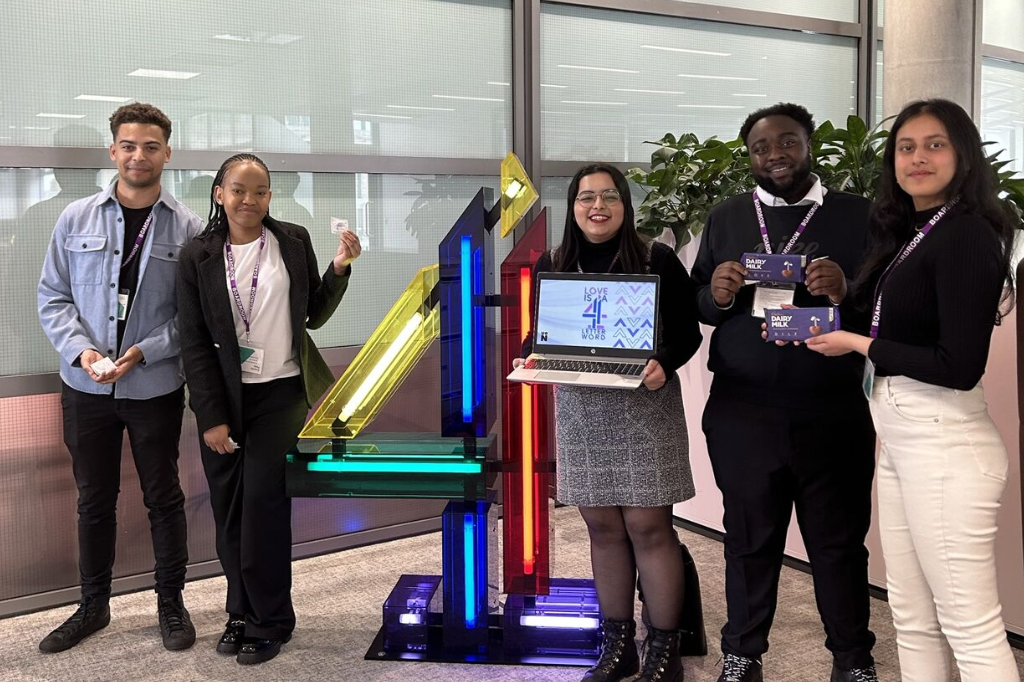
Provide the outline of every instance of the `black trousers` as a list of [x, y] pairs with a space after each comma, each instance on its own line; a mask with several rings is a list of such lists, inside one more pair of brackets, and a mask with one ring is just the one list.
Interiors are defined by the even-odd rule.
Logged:
[[183, 589], [188, 558], [184, 496], [178, 478], [179, 441], [184, 407], [184, 388], [147, 400], [115, 399], [112, 394], [102, 395], [83, 393], [63, 384], [62, 395], [64, 441], [70, 452], [78, 491], [78, 529], [80, 578], [83, 597], [109, 598], [115, 554], [117, 501], [120, 489], [122, 442], [126, 429], [149, 517], [155, 558], [156, 591], [165, 596]]
[[817, 607], [826, 633], [826, 645], [842, 669], [867, 667], [873, 663], [871, 652], [875, 637], [869, 629], [868, 552], [864, 544], [870, 523], [875, 436], [868, 408], [806, 412], [768, 407], [711, 395], [703, 415], [703, 425], [716, 482], [724, 497], [727, 621], [722, 631], [722, 651], [755, 659], [768, 650], [768, 637], [775, 612], [786, 537], [794, 506], [812, 570]]
[[222, 455], [208, 448], [200, 437], [203, 464], [208, 481], [216, 526], [217, 552], [228, 582], [226, 609], [229, 614], [245, 618], [245, 637], [283, 639], [294, 630], [295, 616], [291, 600], [291, 502], [285, 492], [285, 460], [288, 450], [293, 447], [306, 418], [308, 409], [301, 377], [296, 376], [260, 384], [243, 384], [243, 433], [232, 432], [231, 437], [242, 446], [233, 453]]

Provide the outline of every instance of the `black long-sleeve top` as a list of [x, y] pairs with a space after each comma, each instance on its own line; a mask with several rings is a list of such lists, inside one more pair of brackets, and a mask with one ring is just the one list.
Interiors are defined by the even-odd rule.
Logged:
[[[668, 377], [687, 362], [699, 349], [702, 339], [698, 321], [696, 303], [696, 288], [685, 268], [671, 248], [655, 241], [651, 246], [650, 273], [660, 277], [659, 313], [661, 329], [661, 342], [651, 357], [659, 362]], [[599, 244], [585, 243], [581, 244], [579, 263], [585, 273], [624, 273], [620, 263], [614, 261], [619, 248], [619, 237]], [[534, 269], [534, 273], [554, 271], [549, 253], [544, 253], [539, 259]], [[526, 339], [523, 346], [522, 357], [528, 356], [532, 348], [532, 336]]]
[[[864, 398], [860, 387], [864, 359], [855, 354], [831, 359], [794, 344], [780, 347], [761, 339], [762, 318], [751, 315], [755, 286], [744, 286], [727, 309], [718, 308], [713, 299], [710, 283], [716, 267], [726, 261], [740, 261], [743, 252], [765, 252], [751, 196], [745, 193], [722, 202], [709, 213], [692, 276], [698, 288], [698, 304], [702, 322], [716, 327], [711, 339], [708, 367], [714, 374], [711, 393], [746, 402], [826, 412], [842, 407], [864, 407]], [[856, 276], [866, 248], [870, 202], [863, 197], [829, 189], [822, 204], [791, 252], [808, 256], [808, 260], [826, 256], [840, 266], [848, 280]], [[809, 205], [762, 207], [773, 253], [780, 253], [810, 209]], [[845, 300], [840, 308], [842, 327], [867, 333], [865, 318]], [[831, 306], [827, 296], [812, 296], [802, 283], [796, 287], [794, 304], [799, 307]]]
[[[1002, 247], [994, 229], [981, 217], [964, 210], [954, 210], [941, 219], [905, 261], [890, 273], [883, 285], [883, 298], [878, 337], [870, 346], [868, 357], [876, 363], [876, 376], [903, 376], [930, 384], [967, 391], [980, 381], [987, 362], [991, 337], [1003, 288]], [[923, 226], [937, 211], [933, 209], [916, 214], [917, 227]]]

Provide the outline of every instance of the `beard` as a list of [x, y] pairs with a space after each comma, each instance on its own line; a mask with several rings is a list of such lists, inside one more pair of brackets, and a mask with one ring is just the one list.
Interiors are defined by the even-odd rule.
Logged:
[[756, 184], [773, 196], [782, 197], [788, 192], [800, 187], [804, 185], [811, 173], [811, 160], [808, 155], [794, 168], [790, 177], [781, 183], [777, 182], [767, 173], [754, 174]]

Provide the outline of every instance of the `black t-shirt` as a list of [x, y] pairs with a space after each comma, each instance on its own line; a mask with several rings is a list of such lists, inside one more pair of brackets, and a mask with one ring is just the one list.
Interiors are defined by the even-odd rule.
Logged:
[[[713, 300], [710, 284], [715, 267], [726, 261], [739, 261], [743, 252], [764, 252], [764, 247], [751, 195], [747, 193], [723, 201], [710, 212], [692, 274], [698, 289], [698, 305], [702, 322], [714, 326], [707, 368], [715, 374], [710, 392], [747, 402], [828, 412], [840, 405], [866, 405], [860, 385], [863, 369], [863, 357], [853, 353], [837, 358], [826, 357], [801, 346], [777, 346], [760, 338], [762, 318], [751, 315], [755, 286], [743, 286], [729, 310], [718, 309]], [[866, 247], [870, 202], [862, 197], [830, 189], [791, 252], [813, 258], [827, 256], [841, 267], [848, 280], [856, 278]], [[762, 207], [773, 253], [780, 253], [810, 209], [810, 205]], [[866, 314], [853, 308], [848, 295], [841, 308], [842, 327], [865, 333]], [[797, 307], [831, 306], [826, 296], [814, 297], [802, 283], [796, 287], [794, 303]]]
[[140, 244], [139, 249], [129, 263], [125, 266], [125, 261], [129, 258], [138, 237], [147, 218], [153, 210], [153, 206], [142, 208], [127, 208], [122, 203], [121, 208], [125, 223], [124, 236], [121, 253], [121, 267], [119, 279], [119, 294], [128, 294], [128, 299], [124, 319], [118, 320], [118, 356], [122, 355], [127, 349], [121, 348], [127, 318], [134, 301], [139, 277], [140, 265], [145, 244]]

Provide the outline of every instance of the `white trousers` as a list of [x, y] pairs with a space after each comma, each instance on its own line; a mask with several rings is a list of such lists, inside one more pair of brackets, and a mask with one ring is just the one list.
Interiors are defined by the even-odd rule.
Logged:
[[947, 645], [951, 648], [963, 682], [1019, 682], [1020, 678], [1006, 635], [997, 588], [995, 549], [998, 507], [1008, 478], [1008, 456], [999, 434], [988, 413], [981, 384], [968, 392], [943, 388], [902, 377], [877, 378], [870, 409], [882, 445], [878, 473], [879, 523], [887, 574], [888, 596], [895, 626], [903, 682], [948, 682], [951, 674]]

